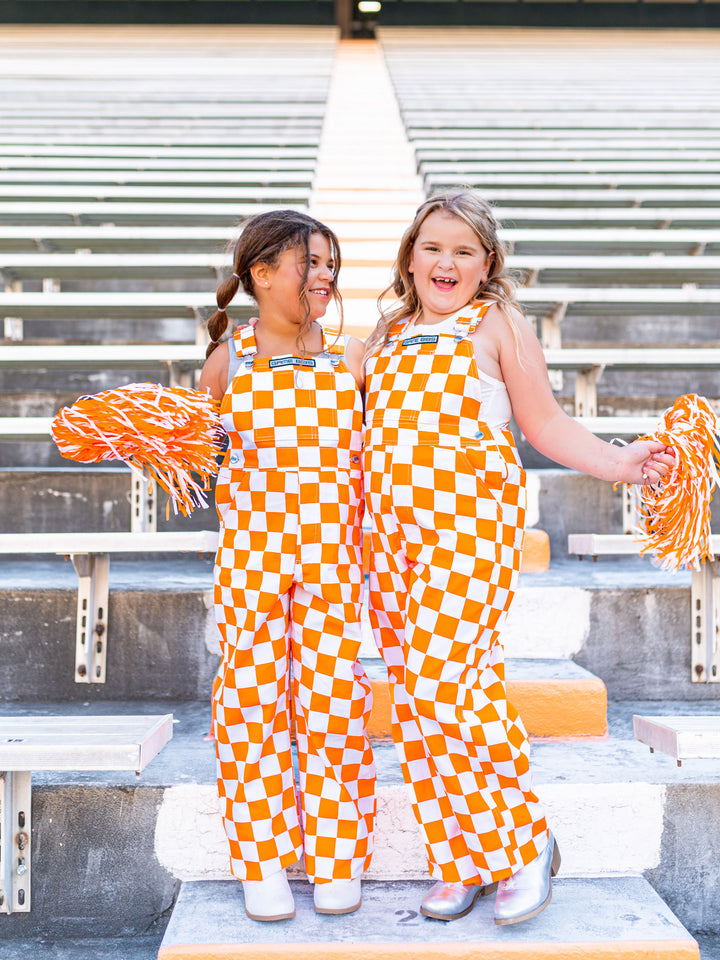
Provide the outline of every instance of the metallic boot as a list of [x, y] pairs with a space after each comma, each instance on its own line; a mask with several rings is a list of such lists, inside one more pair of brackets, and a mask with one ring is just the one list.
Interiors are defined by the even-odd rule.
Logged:
[[361, 878], [349, 879], [338, 879], [327, 882], [314, 884], [314, 908], [316, 913], [323, 914], [339, 915], [354, 912], [360, 907], [362, 902], [361, 893]]
[[435, 919], [447, 921], [457, 919], [469, 913], [478, 897], [484, 897], [490, 895], [497, 887], [496, 882], [488, 885], [476, 884], [465, 884], [454, 882], [447, 882], [438, 881], [428, 892], [422, 901], [420, 912], [425, 916]]
[[295, 907], [293, 895], [289, 886], [285, 870], [281, 871], [259, 881], [246, 880], [242, 882], [244, 894], [246, 915], [251, 919], [258, 921], [275, 921], [295, 917]]
[[519, 870], [509, 878], [499, 881], [494, 914], [495, 924], [500, 925], [514, 924], [533, 917], [540, 913], [550, 902], [552, 895], [551, 877], [557, 874], [561, 861], [559, 849], [551, 832], [548, 844], [537, 858]]

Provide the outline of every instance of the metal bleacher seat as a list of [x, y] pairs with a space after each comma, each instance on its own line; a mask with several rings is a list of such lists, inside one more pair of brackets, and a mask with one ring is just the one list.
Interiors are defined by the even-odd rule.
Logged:
[[[0, 440], [48, 440], [50, 417], [81, 376], [91, 383], [94, 372], [139, 373], [190, 384], [204, 357], [204, 322], [215, 307], [215, 285], [230, 265], [223, 248], [250, 215], [280, 206], [306, 210], [313, 181], [335, 39], [333, 31], [319, 32], [312, 43], [290, 30], [287, 41], [296, 54], [289, 64], [280, 48], [282, 30], [272, 36], [250, 30], [261, 57], [226, 60], [220, 76], [211, 57], [201, 78], [184, 79], [182, 58], [158, 66], [146, 58], [54, 58], [50, 85], [42, 57], [27, 59], [28, 79], [0, 106], [0, 244], [3, 250], [0, 316], [5, 317], [0, 378], [15, 406], [4, 405]], [[75, 677], [82, 682], [104, 682], [109, 555], [113, 554], [213, 552], [218, 532], [156, 530], [146, 482], [133, 476], [132, 529], [121, 533], [44, 532], [0, 535], [0, 554], [18, 557], [51, 553], [71, 555], [80, 579]], [[22, 397], [30, 382], [25, 374], [45, 370], [46, 394], [37, 416], [24, 415]], [[250, 315], [249, 299], [240, 291], [231, 313], [237, 322]], [[100, 319], [105, 325], [98, 344], [88, 332]], [[166, 322], [186, 322], [171, 340]], [[65, 371], [66, 381], [46, 378], [51, 370]], [[168, 72], [175, 75], [171, 93], [166, 87]], [[197, 291], [181, 292], [194, 282]]]
[[[46, 713], [60, 732], [59, 720], [71, 705], [87, 716], [125, 709], [164, 713], [172, 698], [177, 722], [173, 744], [137, 785], [131, 765], [128, 774], [44, 773], [37, 791], [33, 834], [23, 851], [36, 853], [35, 917], [8, 918], [12, 937], [41, 929], [52, 950], [63, 935], [98, 938], [75, 947], [98, 955], [126, 947], [107, 947], [107, 935], [124, 938], [130, 951], [141, 955], [136, 939], [150, 927], [161, 927], [173, 906], [172, 930], [159, 955], [264, 954], [279, 945], [257, 943], [257, 926], [235, 948], [215, 942], [244, 923], [237, 884], [228, 880], [225, 842], [218, 813], [213, 747], [207, 743], [209, 692], [219, 653], [213, 618], [210, 562], [180, 551], [211, 547], [211, 532], [194, 530], [194, 523], [207, 522], [200, 511], [167, 530], [128, 529], [125, 471], [93, 467], [47, 468], [22, 461], [13, 443], [2, 444], [10, 450], [4, 462], [19, 465], [6, 472], [4, 504], [14, 539], [2, 541], [4, 674], [13, 695], [27, 702], [5, 707], [16, 714], [0, 739], [26, 737], [21, 713]], [[564, 97], [589, 115], [598, 93], [584, 82], [585, 44], [583, 31], [570, 43], [543, 30], [541, 41], [515, 29], [499, 40], [494, 29], [404, 37], [401, 51], [388, 42], [385, 63], [375, 44], [345, 45], [335, 57], [335, 35], [293, 34], [282, 27], [246, 32], [223, 26], [211, 34], [193, 26], [154, 34], [112, 28], [99, 46], [94, 29], [83, 52], [68, 53], [61, 29], [44, 51], [0, 49], [11, 57], [0, 59], [0, 92], [11, 92], [2, 102], [17, 103], [5, 116], [0, 156], [13, 156], [15, 149], [45, 157], [137, 157], [137, 152], [203, 162], [203, 157], [248, 159], [247, 150], [265, 150], [254, 156], [260, 166], [285, 158], [301, 144], [313, 151], [319, 118], [306, 116], [278, 127], [278, 102], [291, 113], [297, 99], [328, 103], [328, 126], [351, 154], [347, 167], [330, 154], [337, 167], [334, 198], [314, 193], [313, 205], [342, 230], [347, 317], [359, 330], [372, 326], [375, 317], [373, 270], [383, 271], [418, 198], [404, 192], [367, 201], [392, 168], [383, 138], [390, 127], [385, 109], [395, 106], [386, 63], [402, 105], [412, 93], [442, 116], [443, 107], [463, 106], [485, 130], [477, 135], [502, 135], [512, 126], [518, 143], [549, 136], [545, 123], [564, 136], [554, 105]], [[626, 668], [631, 674], [631, 696], [652, 699], [645, 684], [651, 655], [638, 670], [638, 636], [659, 632], [667, 658], [675, 655], [683, 589], [662, 590], [646, 575], [629, 583], [621, 569], [612, 588], [587, 589], [583, 576], [599, 568], [560, 562], [545, 574], [522, 575], [513, 613], [504, 639], [508, 650], [508, 692], [532, 736], [562, 739], [533, 744], [539, 797], [560, 833], [565, 873], [555, 889], [547, 944], [542, 919], [527, 926], [528, 948], [551, 953], [570, 941], [576, 954], [637, 956], [638, 951], [697, 960], [697, 947], [641, 875], [691, 910], [704, 897], [711, 917], [713, 889], [703, 892], [718, 776], [674, 782], [646, 758], [644, 767], [627, 735], [617, 737], [619, 705], [611, 707], [612, 737], [607, 737], [606, 687]], [[0, 372], [6, 415], [0, 429], [44, 437], [56, 405], [123, 377], [108, 354], [146, 348], [140, 363], [155, 361], [147, 342], [193, 339], [192, 312], [179, 337], [158, 318], [118, 313], [101, 327], [88, 310], [86, 319], [27, 320], [24, 342], [3, 345], [9, 360]], [[0, 247], [10, 255], [91, 252], [130, 257], [140, 253], [220, 255], [234, 223], [248, 213], [237, 205], [200, 202], [36, 204], [0, 225]], [[400, 941], [391, 954], [458, 952], [405, 905], [416, 905], [421, 880], [427, 886], [423, 850], [390, 747], [372, 724], [373, 750], [379, 765], [376, 854], [364, 888], [363, 912], [370, 939]], [[591, 247], [569, 246], [556, 234], [577, 231], [598, 244], [597, 252], [610, 253], [607, 231], [662, 234], [661, 249], [679, 256], [696, 252], [720, 222], [712, 209], [497, 205], [511, 242], [533, 244], [545, 231], [555, 233], [557, 247], [516, 249], [516, 255], [595, 255]], [[93, 680], [98, 642], [89, 643], [86, 629], [85, 655], [72, 671], [69, 636], [74, 625], [75, 577], [56, 558], [21, 552], [52, 547], [74, 554], [84, 577], [91, 573], [89, 556], [104, 550], [113, 555], [109, 601], [111, 618], [107, 677], [104, 685], [75, 687], [75, 679]], [[544, 518], [552, 521], [559, 553], [564, 533], [574, 527], [570, 515], [592, 516], [603, 530], [612, 528], [617, 513], [612, 489], [562, 470], [530, 470], [530, 487], [542, 485]], [[61, 295], [175, 295], [184, 282], [179, 276], [7, 277], [38, 298], [41, 280], [60, 281], [61, 294], [46, 285], [46, 304]], [[649, 59], [633, 39], [601, 31], [603, 90], [625, 90]], [[597, 314], [574, 317], [570, 303], [562, 331], [572, 348], [585, 350], [581, 363], [600, 357], [590, 351], [622, 346], [599, 342]], [[292, 879], [300, 896], [292, 934], [301, 942], [280, 950], [314, 951], [302, 943], [311, 927], [327, 948], [327, 924], [318, 925], [301, 879]], [[369, 673], [376, 704], [384, 708], [384, 737], [389, 737], [388, 685], [378, 671]], [[253, 109], [252, 123], [223, 122], [243, 112], [237, 103], [275, 101], [272, 117]], [[357, 952], [357, 931], [331, 917], [341, 951]], [[590, 290], [590, 280], [556, 276], [548, 286], [565, 290]], [[173, 547], [140, 561], [141, 552], [170, 541], [159, 539], [183, 526]], [[635, 307], [612, 304], [615, 330], [631, 318]], [[475, 912], [470, 940], [483, 939], [488, 913]], [[599, 943], [597, 914], [604, 907], [610, 915], [611, 933]], [[666, 89], [655, 70], [645, 86], [654, 102]], [[665, 668], [662, 690], [679, 688], [675, 661]], [[568, 658], [600, 656], [595, 677]], [[88, 636], [109, 646], [99, 610]], [[203, 351], [191, 344], [174, 344], [187, 352], [188, 373]], [[587, 128], [585, 139], [619, 138], [609, 129]], [[443, 145], [459, 132], [438, 126], [434, 140]], [[375, 903], [393, 928], [373, 927]], [[94, 576], [99, 598], [104, 599], [102, 561]], [[100, 100], [111, 106], [94, 118], [88, 102]], [[540, 271], [527, 290], [539, 289], [552, 275]], [[626, 418], [625, 427], [643, 432], [641, 416]], [[538, 706], [553, 725], [538, 725], [532, 706]], [[364, 190], [354, 183], [355, 163], [366, 177]], [[648, 131], [624, 126], [626, 142]], [[212, 910], [194, 892], [211, 889]], [[208, 273], [208, 310], [213, 306], [214, 278]], [[643, 886], [644, 908], [627, 891]], [[526, 943], [486, 945], [522, 952]], [[681, 305], [663, 323], [679, 326]], [[562, 899], [579, 921], [569, 928]], [[55, 374], [50, 363], [78, 365]], [[93, 374], [90, 349], [104, 367]], [[183, 916], [192, 936], [178, 936]], [[464, 944], [467, 951], [483, 953], [484, 945]], [[421, 190], [411, 170], [405, 170], [414, 190]], [[17, 228], [17, 248], [4, 230]], [[207, 282], [185, 284], [193, 295]], [[3, 831], [14, 844], [22, 830]], [[350, 77], [338, 98], [338, 77]], [[394, 129], [406, 147], [400, 117]], [[131, 107], [154, 100], [153, 111]], [[370, 55], [378, 57], [374, 72], [366, 67]], [[62, 102], [79, 104], [78, 118]], [[603, 410], [622, 414], [606, 398]], [[693, 817], [688, 820], [687, 797], [693, 797]], [[563, 659], [571, 674], [561, 674], [557, 661]], [[331, 65], [334, 95], [327, 97]], [[688, 71], [687, 85], [694, 89], [694, 71]], [[662, 614], [650, 619], [655, 600]], [[520, 674], [513, 656], [525, 658]], [[230, 310], [236, 320], [247, 307]], [[588, 917], [594, 917], [588, 948]]]
[[[79, 392], [78, 376], [89, 386], [96, 376], [120, 376], [129, 369], [185, 382], [201, 364], [205, 347], [193, 344], [195, 328], [212, 311], [224, 247], [247, 216], [280, 206], [306, 210], [313, 178], [335, 42], [334, 30], [304, 34], [279, 28], [271, 34], [249, 28], [251, 56], [200, 57], [187, 77], [187, 53], [198, 54], [196, 37], [184, 48], [170, 44], [170, 58], [154, 44], [152, 58], [131, 45], [119, 57], [102, 49], [80, 55], [63, 41], [27, 46], [18, 54], [4, 45], [0, 77], [0, 246], [7, 258], [2, 266], [4, 338], [0, 383], [3, 405], [0, 438], [12, 452], [25, 442], [49, 441], [50, 418], [60, 404]], [[41, 855], [36, 840], [48, 823], [30, 822], [30, 770], [141, 770], [172, 735], [172, 717], [68, 716], [43, 700], [44, 717], [7, 717], [0, 722], [0, 914], [30, 911], [30, 860]], [[54, 553], [71, 557], [78, 577], [74, 681], [86, 684], [104, 684], [109, 640], [109, 557], [180, 557], [216, 550], [217, 530], [155, 530], [156, 496], [141, 476], [130, 474], [131, 529], [97, 531], [53, 530], [33, 516], [29, 533], [0, 533], [0, 556], [17, 563]], [[25, 253], [70, 255], [69, 262], [40, 263], [9, 266]], [[176, 262], [163, 274], [151, 255], [162, 253], [181, 262], [183, 253], [199, 256], [205, 265]], [[197, 281], [198, 296], [181, 294], [178, 269]], [[173, 342], [163, 317], [190, 321]], [[247, 298], [240, 294], [233, 310], [236, 321], [248, 315]], [[111, 322], [96, 344], [90, 331], [100, 318]], [[5, 479], [18, 468], [11, 452], [3, 459]], [[123, 266], [121, 260], [139, 253], [147, 262]], [[48, 360], [62, 368], [60, 378], [47, 376]]]

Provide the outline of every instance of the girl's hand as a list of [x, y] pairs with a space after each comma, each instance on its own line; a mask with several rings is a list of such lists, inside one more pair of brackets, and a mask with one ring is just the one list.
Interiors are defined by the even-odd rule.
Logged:
[[620, 482], [642, 484], [653, 486], [661, 482], [670, 474], [675, 462], [675, 452], [673, 448], [657, 441], [647, 440], [637, 440], [619, 450]]

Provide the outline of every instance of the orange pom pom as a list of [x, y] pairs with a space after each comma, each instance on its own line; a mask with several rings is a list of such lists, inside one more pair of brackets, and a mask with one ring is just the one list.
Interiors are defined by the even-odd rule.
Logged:
[[[63, 408], [52, 421], [52, 435], [61, 455], [83, 463], [119, 459], [133, 467], [141, 469], [168, 493], [176, 514], [178, 510], [187, 516], [197, 506], [208, 507], [206, 494], [211, 476], [218, 472], [216, 457], [220, 452], [224, 432], [218, 414], [218, 405], [209, 395], [195, 390], [150, 383], [132, 384], [92, 396], [80, 397], [72, 406]], [[192, 477], [199, 474], [199, 481]]]
[[720, 479], [715, 461], [720, 451], [718, 440], [718, 418], [705, 399], [694, 394], [681, 396], [666, 413], [652, 436], [643, 438], [655, 440], [674, 448], [676, 456], [671, 473], [655, 488], [646, 485], [641, 488], [641, 515], [639, 535], [644, 544], [640, 554], [651, 553], [663, 569], [677, 570], [683, 567], [699, 569], [702, 562], [711, 557], [710, 542], [711, 500], [714, 487]]

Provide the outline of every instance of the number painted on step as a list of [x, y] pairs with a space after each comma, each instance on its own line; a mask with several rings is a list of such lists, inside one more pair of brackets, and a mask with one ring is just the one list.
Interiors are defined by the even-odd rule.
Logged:
[[398, 924], [406, 924], [410, 923], [418, 917], [418, 912], [407, 909], [403, 909], [395, 911], [395, 916], [399, 917]]

